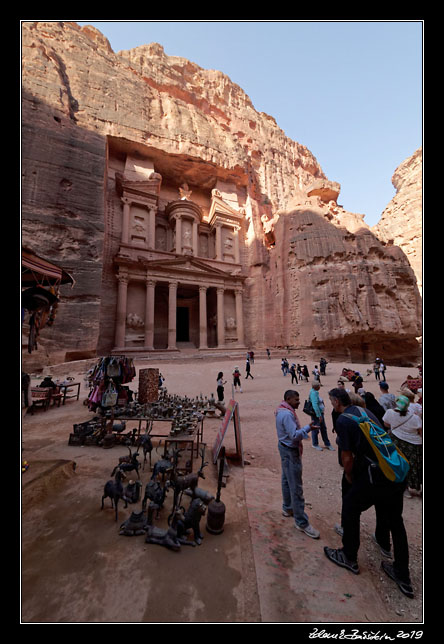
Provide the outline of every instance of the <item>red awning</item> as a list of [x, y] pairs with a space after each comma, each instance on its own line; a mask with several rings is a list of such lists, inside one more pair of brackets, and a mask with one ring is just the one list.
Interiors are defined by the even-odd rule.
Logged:
[[57, 285], [71, 283], [73, 286], [75, 282], [72, 276], [62, 268], [40, 257], [28, 249], [22, 249], [22, 286], [26, 287], [38, 284]]

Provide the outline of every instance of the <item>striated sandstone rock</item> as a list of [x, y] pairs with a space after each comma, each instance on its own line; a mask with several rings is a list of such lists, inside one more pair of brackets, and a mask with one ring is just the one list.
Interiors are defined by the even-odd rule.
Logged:
[[398, 192], [384, 210], [378, 223], [372, 230], [377, 237], [383, 241], [400, 247], [407, 257], [414, 271], [420, 292], [422, 291], [422, 148], [419, 148], [413, 155], [402, 162], [395, 171], [392, 178], [393, 185]]
[[[402, 251], [377, 241], [359, 215], [345, 211], [337, 202], [340, 186], [327, 178], [309, 149], [289, 139], [271, 116], [256, 111], [248, 96], [221, 71], [205, 70], [183, 58], [166, 55], [161, 45], [155, 43], [115, 54], [106, 38], [92, 27], [80, 27], [75, 23], [25, 22], [22, 37], [23, 192], [22, 243], [65, 267], [77, 279], [74, 289], [64, 287], [56, 325], [41, 332], [40, 350], [32, 359], [52, 363], [111, 351], [115, 325], [117, 288], [114, 259], [119, 250], [122, 212], [118, 194], [119, 176], [141, 175], [141, 183], [162, 181], [163, 194], [156, 193], [160, 208], [179, 197], [179, 187], [187, 184], [202, 207], [211, 201], [214, 188], [222, 201], [246, 214], [242, 232], [241, 270], [245, 280], [244, 309], [245, 341], [248, 346], [283, 345], [315, 349], [321, 347], [342, 355], [366, 355], [384, 342], [386, 359], [411, 356], [420, 333], [416, 281]], [[266, 243], [263, 223], [273, 220], [275, 244]], [[289, 229], [302, 226], [298, 234]]]

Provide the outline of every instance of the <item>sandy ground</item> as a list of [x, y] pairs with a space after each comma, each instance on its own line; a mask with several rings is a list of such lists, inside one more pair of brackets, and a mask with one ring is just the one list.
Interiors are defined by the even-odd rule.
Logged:
[[[67, 400], [65, 405], [25, 415], [22, 424], [22, 457], [31, 464], [22, 477], [21, 574], [21, 623], [296, 623], [313, 624], [422, 623], [422, 498], [404, 499], [404, 519], [409, 540], [411, 573], [415, 599], [406, 598], [380, 568], [381, 556], [372, 539], [375, 523], [373, 508], [361, 515], [360, 575], [355, 575], [328, 562], [323, 551], [324, 546], [341, 547], [341, 539], [332, 528], [340, 519], [341, 500], [340, 485], [342, 472], [338, 464], [337, 451], [315, 451], [308, 440], [304, 444], [303, 466], [304, 494], [311, 523], [321, 531], [317, 541], [296, 530], [292, 520], [281, 516], [280, 466], [273, 412], [287, 388], [297, 388], [303, 404], [311, 386], [306, 383], [291, 387], [291, 377], [282, 375], [278, 353], [270, 359], [257, 358], [252, 366], [253, 379], [243, 380], [243, 393], [238, 393], [245, 467], [230, 465], [228, 481], [220, 496], [226, 507], [224, 532], [216, 536], [205, 531], [205, 516], [201, 521], [203, 543], [196, 547], [183, 546], [178, 553], [146, 542], [144, 536], [126, 537], [118, 535], [118, 527], [140, 504], [126, 508], [120, 503], [118, 524], [107, 498], [103, 512], [100, 508], [103, 486], [125, 448], [76, 447], [67, 445], [73, 424], [93, 417], [83, 402], [88, 394], [83, 379], [85, 367], [77, 362], [52, 372], [55, 377], [71, 375], [82, 382], [80, 401]], [[230, 374], [236, 363], [244, 374], [244, 360], [206, 359], [148, 362], [136, 360], [136, 367], [159, 366], [169, 392], [191, 395], [215, 393], [217, 371], [222, 370], [227, 378], [226, 400], [231, 397]], [[328, 390], [335, 385], [344, 365], [365, 373], [370, 365], [329, 363], [320, 393], [326, 404], [327, 427], [333, 440]], [[416, 369], [389, 366], [386, 377], [394, 394], [409, 373], [416, 375]], [[222, 420], [208, 417], [204, 424], [204, 439], [209, 455]], [[216, 495], [217, 471], [211, 462], [199, 486]], [[372, 375], [364, 378], [364, 387], [379, 397], [379, 386]], [[172, 496], [168, 496], [157, 525], [165, 527]], [[234, 448], [234, 432], [231, 424], [224, 442], [228, 450]], [[148, 466], [141, 474], [143, 490], [151, 475]], [[129, 387], [137, 390], [138, 376]], [[298, 355], [289, 355], [290, 361], [300, 361]], [[299, 409], [300, 421], [308, 419]]]

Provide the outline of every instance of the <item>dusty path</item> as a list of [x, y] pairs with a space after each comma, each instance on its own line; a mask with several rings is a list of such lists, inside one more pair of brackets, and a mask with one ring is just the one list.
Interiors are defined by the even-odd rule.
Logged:
[[[80, 401], [67, 401], [66, 406], [25, 415], [22, 427], [23, 457], [31, 463], [23, 477], [22, 530], [22, 623], [111, 623], [115, 622], [272, 623], [422, 623], [422, 498], [404, 499], [404, 517], [410, 545], [411, 575], [416, 598], [407, 600], [380, 569], [381, 556], [371, 538], [374, 528], [374, 510], [363, 513], [361, 525], [360, 574], [356, 576], [329, 563], [322, 550], [325, 545], [340, 547], [340, 538], [332, 528], [339, 519], [341, 471], [337, 461], [337, 452], [313, 450], [307, 440], [304, 445], [304, 491], [311, 523], [322, 532], [318, 541], [296, 531], [292, 521], [281, 516], [280, 461], [277, 451], [273, 412], [285, 389], [291, 388], [291, 378], [281, 376], [280, 355], [269, 360], [260, 357], [251, 368], [254, 379], [243, 380], [243, 393], [235, 396], [239, 402], [244, 456], [248, 464], [243, 468], [233, 466], [221, 499], [226, 505], [225, 530], [220, 536], [205, 532], [205, 519], [201, 521], [204, 537], [201, 547], [183, 547], [179, 553], [144, 542], [144, 537], [119, 537], [118, 527], [131, 511], [120, 506], [118, 525], [107, 501], [104, 511], [99, 510], [103, 486], [124, 448], [74, 447], [67, 444], [72, 425], [93, 416], [82, 403], [87, 391], [83, 387]], [[171, 393], [194, 395], [216, 393], [216, 373], [222, 369], [229, 384], [233, 360], [166, 360], [155, 365], [136, 361], [136, 367], [159, 366]], [[343, 365], [329, 363], [320, 394], [326, 403], [327, 426], [332, 439], [328, 390], [335, 385]], [[412, 368], [389, 367], [386, 377], [394, 394]], [[220, 419], [205, 419], [204, 440], [211, 447], [220, 425]], [[200, 487], [216, 493], [216, 470], [210, 465]], [[365, 389], [379, 395], [377, 382], [372, 375], [365, 378]], [[297, 386], [303, 402], [311, 385], [304, 383]], [[227, 448], [234, 446], [233, 432], [230, 428], [225, 441]], [[368, 365], [346, 365], [365, 373]], [[144, 486], [150, 475], [147, 469], [141, 476]], [[130, 387], [137, 390], [137, 376]], [[226, 399], [232, 388], [226, 384]], [[59, 375], [79, 375], [62, 371]], [[244, 372], [242, 360], [236, 361]]]

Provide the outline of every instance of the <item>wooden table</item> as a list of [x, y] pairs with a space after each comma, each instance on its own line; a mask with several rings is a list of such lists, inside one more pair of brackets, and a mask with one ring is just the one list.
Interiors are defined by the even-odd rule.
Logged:
[[[75, 398], [79, 401], [81, 383], [79, 382], [73, 382], [69, 384], [58, 385], [59, 388], [61, 393], [63, 393], [62, 403], [64, 406], [66, 398]], [[68, 390], [72, 387], [77, 387], [77, 392], [72, 395], [68, 395]]]

